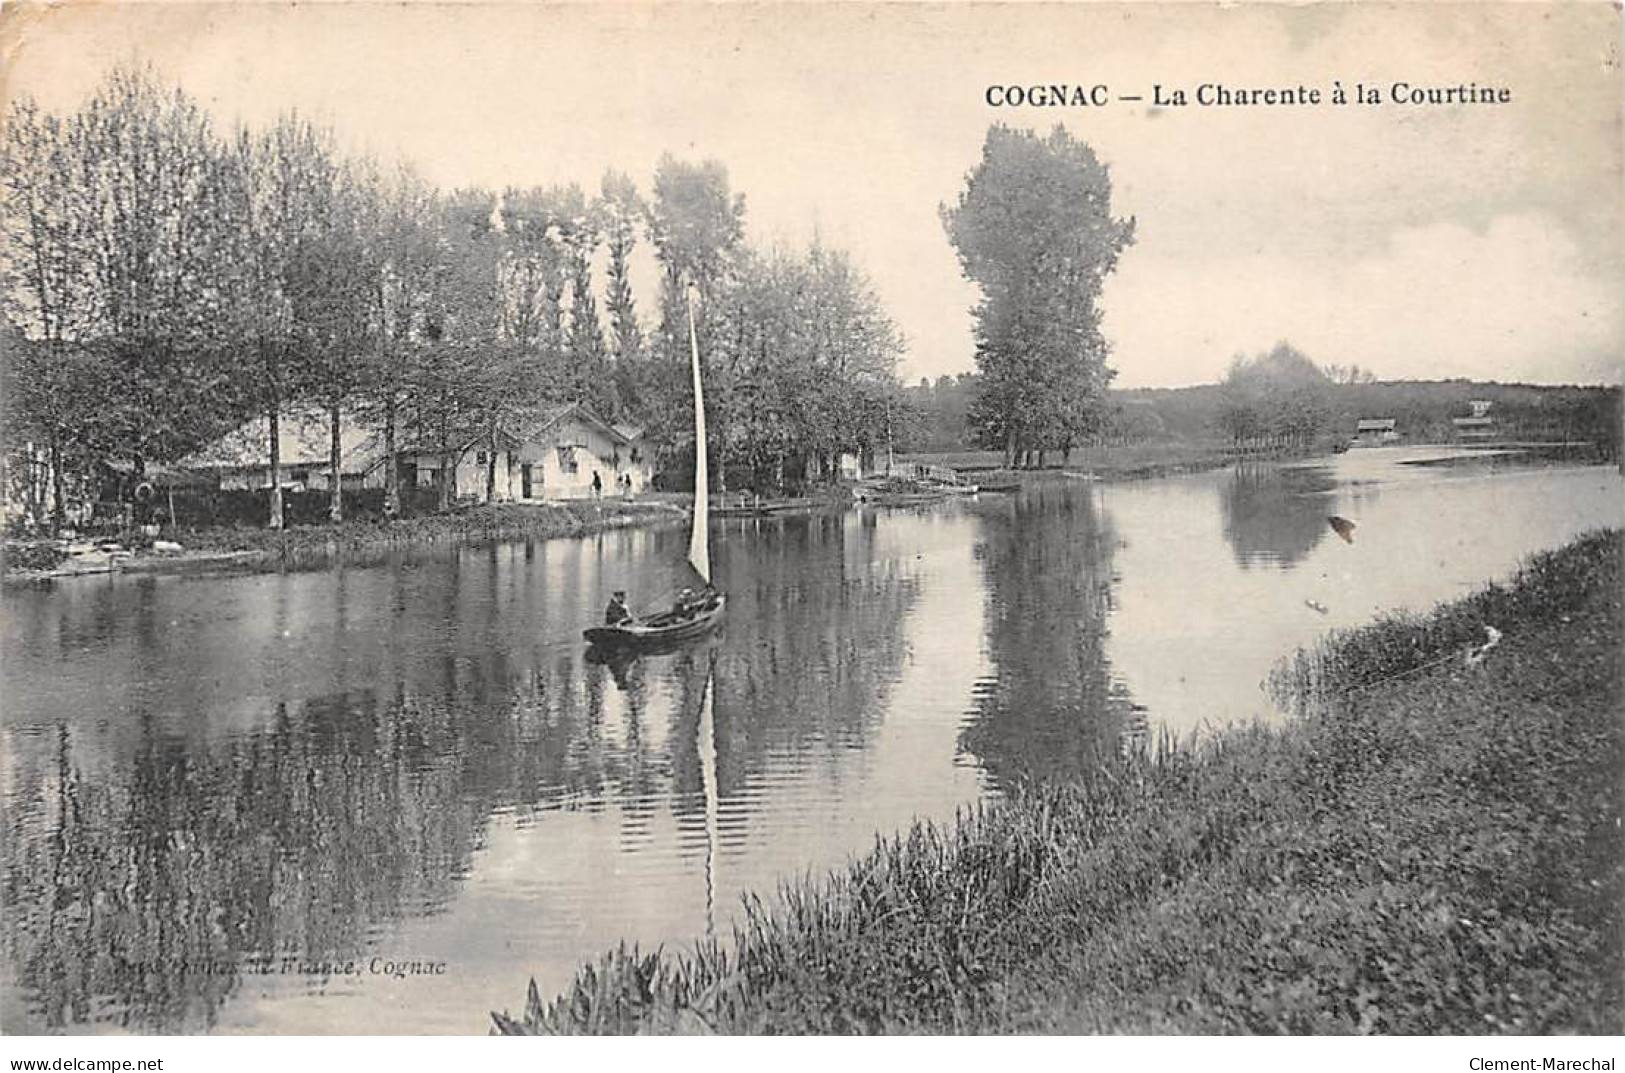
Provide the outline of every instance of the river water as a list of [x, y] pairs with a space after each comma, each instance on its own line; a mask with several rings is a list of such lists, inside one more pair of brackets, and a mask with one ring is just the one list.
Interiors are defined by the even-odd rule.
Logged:
[[[1411, 466], [1423, 452], [1380, 448], [1301, 465], [1262, 466], [1116, 486], [1074, 479], [920, 508], [715, 523], [713, 565], [731, 600], [725, 630], [705, 644], [621, 666], [588, 662], [578, 638], [616, 587], [646, 601], [671, 589], [687, 536], [682, 530], [615, 531], [584, 538], [414, 550], [381, 565], [231, 577], [91, 577], [5, 593], [0, 731], [0, 831], [5, 879], [0, 1019], [6, 1031], [482, 1033], [489, 1009], [518, 1009], [533, 975], [545, 996], [567, 985], [579, 963], [622, 941], [678, 947], [736, 920], [740, 894], [834, 867], [917, 818], [942, 819], [1021, 780], [1070, 775], [1164, 727], [1179, 736], [1273, 714], [1260, 684], [1276, 659], [1330, 629], [1456, 597], [1587, 528], [1621, 525], [1622, 481], [1614, 469]], [[1351, 543], [1327, 525], [1330, 514], [1355, 522]]]

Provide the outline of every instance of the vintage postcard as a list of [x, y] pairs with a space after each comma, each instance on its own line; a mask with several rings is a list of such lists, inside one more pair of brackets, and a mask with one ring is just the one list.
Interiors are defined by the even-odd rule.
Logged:
[[4, 9], [0, 391], [5, 579], [0, 642], [0, 1027], [7, 1036], [635, 1034], [1499, 1035], [1583, 1037], [1471, 1068], [1613, 1069], [1582, 1038], [1622, 1032], [1621, 368], [1625, 361], [1620, 9], [1610, 4], [12, 3]]

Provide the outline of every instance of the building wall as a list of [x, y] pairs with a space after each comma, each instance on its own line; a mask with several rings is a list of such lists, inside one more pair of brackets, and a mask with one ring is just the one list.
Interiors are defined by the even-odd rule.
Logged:
[[[455, 464], [453, 494], [455, 498], [482, 501], [486, 499], [488, 468], [487, 449], [476, 448], [465, 451]], [[515, 462], [510, 451], [500, 449], [496, 454], [494, 481], [495, 501], [504, 501], [516, 498], [518, 487]], [[428, 488], [437, 487], [441, 460], [439, 453], [421, 453], [403, 457], [403, 461], [415, 467], [417, 487]]]
[[[288, 491], [327, 490], [329, 485], [325, 467], [302, 464], [294, 466], [279, 466], [281, 486]], [[219, 471], [219, 487], [223, 490], [263, 490], [271, 487], [270, 470], [269, 465]], [[383, 466], [375, 466], [364, 473], [343, 473], [344, 489], [381, 488], [384, 483]]]
[[[623, 476], [631, 476], [633, 494], [640, 494], [648, 488], [653, 470], [646, 448], [639, 444], [628, 445], [593, 426], [573, 417], [544, 432], [536, 441], [524, 444], [516, 453], [519, 466], [532, 466], [532, 499], [570, 499], [592, 497], [592, 480], [595, 472], [599, 475], [603, 496], [614, 496], [622, 492], [618, 479]], [[516, 475], [516, 491], [523, 481]]]
[[[602, 494], [608, 498], [625, 493], [618, 479], [630, 475], [632, 494], [640, 494], [648, 490], [653, 473], [652, 461], [641, 444], [629, 445], [573, 417], [516, 449], [496, 452], [495, 500], [538, 502], [542, 500], [591, 498], [593, 472], [600, 474]], [[471, 447], [456, 464], [455, 496], [484, 502], [486, 490], [485, 449]], [[403, 456], [403, 462], [415, 466], [419, 487], [435, 487], [441, 461], [437, 453], [419, 453]], [[526, 468], [530, 475], [527, 495]], [[634, 447], [639, 459], [633, 462]]]

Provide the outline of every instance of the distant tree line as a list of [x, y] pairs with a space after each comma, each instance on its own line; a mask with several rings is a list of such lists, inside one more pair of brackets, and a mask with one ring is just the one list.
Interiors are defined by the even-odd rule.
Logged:
[[[584, 401], [607, 418], [644, 424], [668, 458], [691, 452], [687, 283], [699, 288], [696, 316], [719, 472], [741, 467], [764, 478], [831, 470], [835, 454], [880, 443], [890, 432], [901, 340], [862, 272], [839, 250], [752, 250], [743, 242], [745, 198], [731, 190], [723, 164], [661, 157], [647, 198], [629, 176], [610, 169], [594, 193], [573, 185], [439, 191], [411, 170], [341, 153], [334, 132], [290, 111], [265, 128], [219, 131], [196, 100], [136, 69], [115, 70], [76, 112], [55, 116], [23, 97], [9, 106], [0, 157], [3, 210], [3, 438], [8, 455], [31, 443], [49, 457], [51, 517], [63, 518], [69, 482], [91, 489], [110, 465], [144, 478], [150, 467], [173, 463], [258, 414], [269, 419], [267, 524], [283, 525], [277, 422], [293, 407], [319, 407], [330, 416], [333, 473], [341, 467], [341, 422], [354, 418], [380, 429], [389, 459], [406, 439], [441, 453], [443, 475], [474, 437], [493, 437], [556, 401]], [[630, 277], [635, 250], [646, 240], [661, 267], [657, 319], [648, 331]], [[400, 512], [398, 467], [386, 465], [385, 513]], [[331, 518], [343, 517], [341, 481], [332, 481]]]
[[[1450, 442], [1458, 434], [1452, 419], [1469, 415], [1472, 401], [1489, 401], [1497, 439], [1588, 444], [1598, 459], [1616, 460], [1620, 451], [1620, 388], [1605, 386], [1503, 384], [1459, 379], [1440, 381], [1383, 381], [1357, 366], [1317, 365], [1289, 344], [1283, 343], [1260, 355], [1236, 357], [1220, 383], [1180, 388], [1144, 388], [1106, 391], [1097, 427], [1081, 444], [1103, 446], [1156, 442], [1227, 442], [1241, 447], [1299, 449], [1349, 442], [1360, 420], [1392, 418], [1404, 442]], [[902, 394], [918, 412], [908, 445], [912, 451], [961, 452], [978, 446], [978, 431], [967, 413], [980, 388], [978, 375], [967, 373], [908, 386]]]

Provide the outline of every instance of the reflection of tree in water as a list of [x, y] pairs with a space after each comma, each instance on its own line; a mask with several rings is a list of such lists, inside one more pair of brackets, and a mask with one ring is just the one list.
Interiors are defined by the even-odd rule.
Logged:
[[364, 956], [380, 924], [435, 912], [453, 897], [492, 809], [507, 802], [535, 806], [592, 792], [607, 782], [646, 782], [649, 765], [636, 744], [607, 744], [567, 667], [511, 682], [501, 656], [488, 661], [445, 659], [439, 667], [440, 689], [419, 697], [403, 688], [386, 702], [369, 691], [316, 697], [292, 710], [280, 704], [269, 729], [204, 745], [163, 734], [146, 718], [132, 753], [82, 775], [69, 730], [63, 729], [53, 758], [15, 763], [16, 786], [3, 815], [7, 952], [41, 1029], [107, 1021], [142, 1030], [172, 1031], [208, 1028], [259, 957], [338, 961]]
[[[395, 921], [434, 912], [454, 898], [493, 809], [513, 806], [519, 823], [543, 822], [549, 809], [593, 808], [615, 798], [636, 828], [666, 791], [683, 825], [699, 822], [700, 767], [695, 732], [711, 649], [707, 646], [619, 668], [585, 665], [576, 646], [528, 649], [522, 644], [401, 661], [397, 682], [278, 705], [262, 729], [229, 737], [170, 733], [160, 720], [138, 716], [140, 731], [127, 738], [63, 728], [53, 750], [16, 755], [0, 816], [6, 950], [37, 1027], [47, 1031], [104, 1022], [146, 1031], [194, 1031], [213, 1025], [226, 998], [251, 983], [251, 961], [264, 956], [333, 961], [368, 957], [369, 943]], [[916, 595], [913, 580], [896, 564], [870, 563], [872, 533], [832, 517], [789, 521], [767, 534], [749, 576], [731, 592], [730, 623], [716, 650], [716, 746], [722, 795], [738, 793], [776, 750], [845, 749], [871, 731], [902, 661], [901, 621]], [[167, 698], [178, 716], [193, 711], [179, 686]]]
[[1336, 482], [1328, 468], [1320, 466], [1283, 466], [1263, 464], [1239, 464], [1219, 487], [1224, 530], [1238, 563], [1245, 568], [1256, 563], [1290, 566], [1306, 557], [1329, 531], [1327, 517], [1334, 511]]
[[453, 877], [466, 867], [483, 811], [459, 791], [454, 726], [446, 712], [354, 694], [314, 699], [295, 714], [280, 706], [269, 731], [200, 749], [159, 733], [146, 718], [134, 750], [106, 774], [82, 775], [68, 730], [62, 730], [53, 763], [17, 772], [24, 789], [5, 815], [7, 951], [44, 1029], [107, 1020], [145, 1030], [194, 1029], [212, 1024], [221, 1003], [241, 982], [250, 958], [344, 959], [362, 954], [368, 924], [432, 910], [449, 898]]
[[1111, 601], [1112, 559], [1116, 537], [1088, 490], [1066, 485], [1037, 485], [1026, 490], [1005, 508], [984, 514], [979, 555], [987, 582], [987, 642], [994, 673], [976, 686], [971, 715], [959, 741], [1000, 783], [1070, 776], [1086, 771], [1119, 752], [1125, 735], [1143, 734], [1145, 720], [1134, 709], [1122, 685], [1112, 681], [1104, 652], [1105, 618]]

